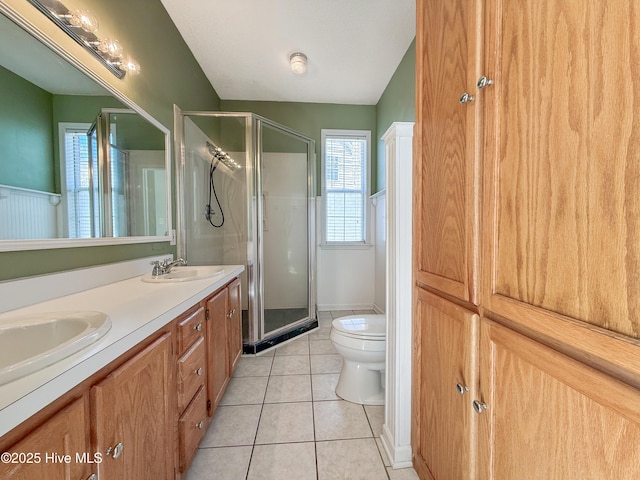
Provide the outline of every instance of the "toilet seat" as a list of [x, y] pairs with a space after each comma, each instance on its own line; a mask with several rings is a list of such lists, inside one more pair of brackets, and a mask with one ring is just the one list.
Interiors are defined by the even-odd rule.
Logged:
[[332, 327], [338, 335], [352, 338], [360, 340], [379, 341], [385, 341], [386, 337], [386, 319], [385, 315], [379, 314], [367, 314], [363, 315], [351, 315], [338, 318], [332, 321]]

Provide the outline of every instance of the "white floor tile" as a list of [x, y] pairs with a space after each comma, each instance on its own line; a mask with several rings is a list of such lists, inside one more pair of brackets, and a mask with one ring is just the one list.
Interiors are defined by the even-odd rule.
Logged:
[[367, 439], [344, 440], [317, 442], [316, 446], [318, 473], [318, 480], [387, 480], [387, 473], [380, 457], [373, 438]]
[[336, 400], [341, 400], [336, 394], [335, 391], [340, 374], [334, 373], [332, 374], [317, 374], [311, 376], [312, 390], [313, 401]]
[[303, 402], [299, 403], [264, 404], [255, 444], [283, 443], [292, 443], [314, 441], [314, 430], [312, 404], [311, 402]]
[[202, 447], [253, 445], [262, 408], [262, 405], [243, 405], [241, 406], [218, 406], [215, 412], [211, 423], [200, 445]]
[[380, 437], [375, 437], [377, 447], [380, 454], [382, 458], [383, 463], [385, 467], [389, 467], [391, 466], [391, 462], [390, 462], [383, 445], [381, 440]]
[[384, 412], [385, 408], [384, 405], [378, 406], [369, 405], [365, 405], [364, 409], [374, 435], [376, 437], [381, 435], [384, 422]]
[[342, 368], [342, 364], [343, 362], [342, 357], [338, 354], [333, 354], [329, 355], [310, 355], [311, 369], [311, 374], [332, 373], [340, 373]]
[[285, 355], [309, 355], [309, 342], [308, 337], [306, 334], [303, 338], [298, 338], [291, 342], [276, 348], [275, 353], [276, 356]]
[[332, 318], [334, 319], [349, 315], [353, 315], [355, 311], [351, 310], [340, 310], [338, 311], [331, 311]]
[[420, 480], [417, 474], [413, 468], [409, 468], [397, 469], [395, 470], [390, 467], [387, 467], [387, 470], [390, 480]]
[[369, 437], [373, 436], [370, 426], [362, 406], [341, 400], [337, 401], [313, 402], [314, 411], [315, 435], [317, 441], [326, 440], [347, 439]]
[[322, 326], [317, 329], [313, 332], [308, 335], [310, 341], [323, 340], [329, 340], [330, 338], [331, 327], [330, 326]]
[[310, 374], [310, 362], [309, 355], [292, 355], [288, 356], [282, 355], [284, 356], [277, 356], [274, 358], [271, 375], [283, 375], [306, 374]]
[[252, 446], [242, 446], [239, 447], [202, 448], [198, 450], [186, 475], [184, 480], [244, 480], [246, 477], [252, 452]]
[[316, 467], [315, 446], [313, 442], [306, 443], [292, 443], [261, 445], [255, 445], [247, 480], [316, 480]]
[[241, 357], [236, 366], [234, 373], [234, 377], [269, 376], [273, 360], [273, 356], [257, 357]]
[[230, 380], [219, 405], [239, 405], [256, 404], [260, 405], [264, 402], [265, 394], [269, 377], [235, 377]]
[[301, 402], [312, 400], [311, 389], [311, 375], [284, 375], [282, 376], [271, 376], [267, 387], [266, 396], [264, 401], [266, 403]]
[[330, 339], [320, 339], [315, 341], [309, 342], [310, 353], [311, 355], [332, 354], [338, 354]]

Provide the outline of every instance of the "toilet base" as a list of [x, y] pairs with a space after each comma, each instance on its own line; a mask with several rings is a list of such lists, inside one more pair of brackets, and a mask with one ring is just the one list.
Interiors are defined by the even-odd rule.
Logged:
[[342, 369], [337, 386], [335, 391], [338, 396], [350, 402], [365, 405], [384, 405], [385, 396], [384, 385], [384, 364], [362, 364], [344, 359]]

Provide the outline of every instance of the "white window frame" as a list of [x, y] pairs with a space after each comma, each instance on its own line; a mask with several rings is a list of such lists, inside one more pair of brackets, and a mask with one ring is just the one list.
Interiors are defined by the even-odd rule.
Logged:
[[65, 138], [67, 131], [82, 131], [86, 132], [91, 128], [91, 123], [83, 123], [61, 122], [58, 125], [59, 151], [60, 159], [59, 163], [60, 167], [60, 186], [62, 205], [62, 214], [59, 222], [61, 222], [60, 229], [64, 234], [64, 238], [94, 238], [93, 234], [89, 237], [70, 237], [69, 214], [68, 210], [69, 206], [69, 201], [68, 190], [66, 182], [66, 169], [67, 165], [66, 138]]
[[[371, 168], [371, 131], [366, 130], [321, 129], [321, 134], [321, 170], [322, 178], [321, 182], [322, 200], [321, 239], [321, 246], [330, 248], [333, 247], [341, 248], [345, 247], [350, 248], [370, 248], [369, 215], [369, 207]], [[326, 167], [326, 142], [327, 138], [335, 138], [338, 137], [360, 137], [366, 140], [366, 162], [364, 174], [363, 205], [363, 227], [364, 237], [362, 241], [327, 241], [327, 214]]]

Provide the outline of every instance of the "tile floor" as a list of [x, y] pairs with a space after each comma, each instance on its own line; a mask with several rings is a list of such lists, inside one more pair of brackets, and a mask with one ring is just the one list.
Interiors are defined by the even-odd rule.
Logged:
[[341, 400], [334, 392], [342, 362], [329, 339], [331, 319], [348, 314], [373, 312], [336, 311], [319, 313], [319, 329], [258, 357], [242, 357], [186, 476], [186, 480], [412, 480], [419, 479], [412, 468], [396, 470], [390, 468], [379, 439], [384, 419], [384, 406], [363, 406]]

